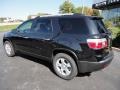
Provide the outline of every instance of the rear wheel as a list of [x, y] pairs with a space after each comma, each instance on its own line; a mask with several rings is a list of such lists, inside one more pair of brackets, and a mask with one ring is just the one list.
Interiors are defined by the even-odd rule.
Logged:
[[56, 55], [55, 56], [53, 60], [53, 67], [56, 74], [60, 77], [66, 80], [68, 80], [72, 79], [76, 76], [78, 72], [76, 64], [73, 58], [70, 56], [64, 53], [59, 53]]
[[11, 42], [7, 41], [5, 41], [4, 44], [4, 48], [7, 55], [7, 56], [12, 57], [15, 55], [15, 51], [13, 46]]

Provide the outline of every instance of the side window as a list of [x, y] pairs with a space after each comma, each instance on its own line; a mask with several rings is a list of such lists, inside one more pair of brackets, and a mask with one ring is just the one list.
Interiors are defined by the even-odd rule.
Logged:
[[65, 18], [63, 19], [59, 19], [59, 22], [60, 28], [63, 33], [70, 34], [80, 34], [84, 35], [89, 34], [89, 30], [87, 25], [85, 19], [81, 18]]
[[37, 19], [36, 25], [34, 27], [34, 32], [37, 33], [41, 33], [39, 34], [43, 33], [47, 33], [45, 34], [52, 33], [52, 27], [51, 20], [46, 20], [48, 19], [42, 20], [44, 19], [41, 20], [40, 18], [38, 21]]
[[17, 31], [21, 32], [21, 33], [30, 31], [30, 30], [32, 26], [32, 20], [28, 21], [27, 21], [19, 26], [17, 30]]

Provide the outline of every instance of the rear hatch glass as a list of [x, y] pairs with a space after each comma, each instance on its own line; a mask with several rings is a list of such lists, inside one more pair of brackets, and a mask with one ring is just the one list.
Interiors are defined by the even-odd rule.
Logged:
[[90, 19], [90, 24], [89, 22], [90, 26], [90, 30], [91, 29], [97, 30], [93, 32], [97, 32], [95, 34], [105, 33], [109, 33], [109, 32], [106, 28], [102, 20], [103, 19], [98, 19], [100, 18], [96, 19]]

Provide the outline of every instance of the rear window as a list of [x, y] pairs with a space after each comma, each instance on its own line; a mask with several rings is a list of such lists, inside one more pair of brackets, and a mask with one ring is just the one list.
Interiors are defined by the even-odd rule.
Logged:
[[92, 23], [93, 21], [93, 27], [97, 30], [98, 30], [99, 33], [104, 33], [108, 32], [102, 20], [103, 19], [98, 19], [94, 20], [93, 18]]
[[85, 19], [81, 18], [65, 18], [63, 19], [59, 19], [59, 22], [60, 28], [63, 33], [74, 34], [88, 34], [89, 33], [86, 23]]

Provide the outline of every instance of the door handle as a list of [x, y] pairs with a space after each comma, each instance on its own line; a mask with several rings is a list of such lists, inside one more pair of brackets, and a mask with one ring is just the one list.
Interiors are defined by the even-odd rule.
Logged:
[[44, 39], [48, 41], [52, 39]]
[[30, 37], [24, 37], [22, 38], [28, 39]]

